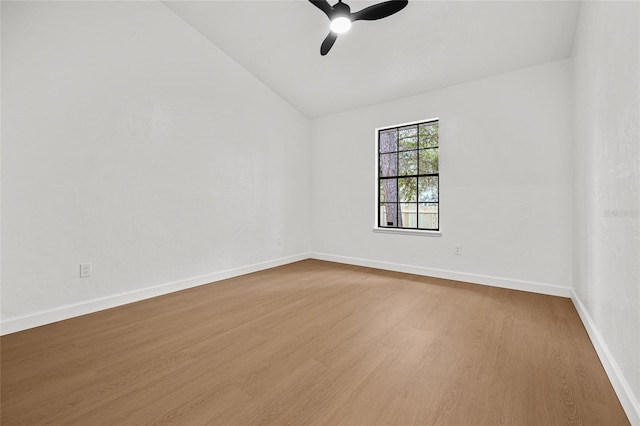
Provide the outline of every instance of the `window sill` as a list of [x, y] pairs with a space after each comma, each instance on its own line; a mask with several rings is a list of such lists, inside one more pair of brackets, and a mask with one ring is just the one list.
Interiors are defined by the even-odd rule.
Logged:
[[440, 237], [442, 232], [438, 231], [418, 230], [405, 229], [401, 229], [385, 228], [375, 227], [371, 230], [376, 233], [387, 233], [394, 234], [413, 235], [429, 237]]

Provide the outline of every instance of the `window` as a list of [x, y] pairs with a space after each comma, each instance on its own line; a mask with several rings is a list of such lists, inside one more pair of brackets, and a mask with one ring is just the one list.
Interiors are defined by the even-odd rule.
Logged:
[[377, 183], [377, 227], [382, 228], [439, 231], [439, 124], [437, 118], [426, 121], [377, 130], [377, 168], [378, 172]]

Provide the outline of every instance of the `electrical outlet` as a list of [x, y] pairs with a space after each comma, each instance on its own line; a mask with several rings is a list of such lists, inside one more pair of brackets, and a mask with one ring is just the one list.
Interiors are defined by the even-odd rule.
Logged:
[[454, 255], [462, 255], [462, 245], [460, 245], [456, 244], [455, 246], [454, 244]]
[[92, 277], [91, 276], [91, 267], [92, 267], [91, 263], [81, 263], [80, 266], [80, 278]]

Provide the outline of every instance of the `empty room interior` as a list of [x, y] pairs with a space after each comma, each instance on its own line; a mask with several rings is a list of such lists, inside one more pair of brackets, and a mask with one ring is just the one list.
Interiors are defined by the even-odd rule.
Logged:
[[8, 425], [230, 424], [451, 425], [640, 425], [640, 1], [261, 1], [1, 1], [1, 423]]

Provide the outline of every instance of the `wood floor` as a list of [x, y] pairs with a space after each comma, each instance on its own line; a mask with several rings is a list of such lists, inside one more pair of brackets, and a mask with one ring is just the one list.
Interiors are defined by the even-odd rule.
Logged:
[[629, 424], [572, 304], [568, 299], [311, 260], [297, 263], [1, 337], [2, 424], [53, 424], [106, 425], [143, 424], [275, 424], [562, 425], [567, 424], [620, 425]]

